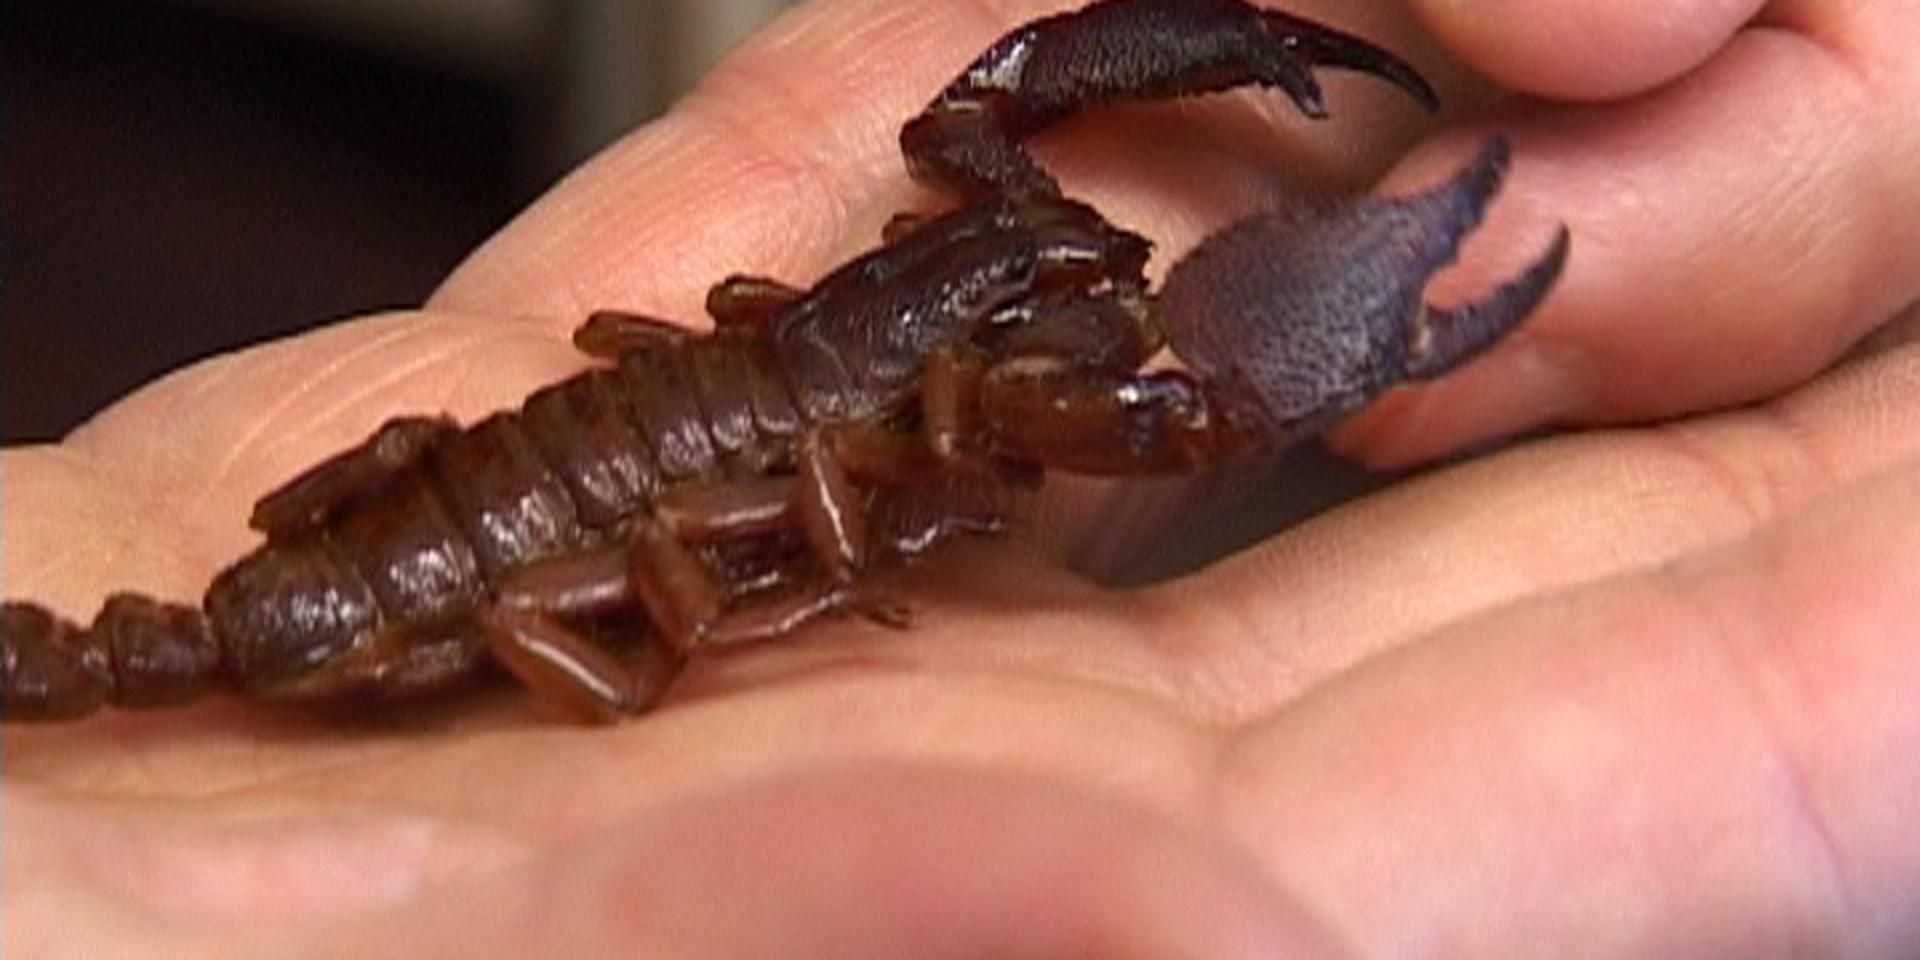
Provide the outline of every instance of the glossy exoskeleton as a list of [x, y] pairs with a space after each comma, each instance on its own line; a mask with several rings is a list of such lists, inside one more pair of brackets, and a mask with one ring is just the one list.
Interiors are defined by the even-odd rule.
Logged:
[[[1024, 137], [1086, 106], [1258, 85], [1279, 87], [1309, 116], [1325, 114], [1313, 70], [1333, 66], [1379, 76], [1431, 107], [1434, 95], [1412, 67], [1361, 39], [1237, 0], [1112, 0], [1026, 25], [992, 45], [901, 132], [910, 173], [961, 201], [944, 215], [897, 218], [879, 246], [803, 290], [755, 276], [728, 278], [708, 296], [715, 330], [700, 336], [653, 318], [610, 312], [590, 317], [574, 341], [602, 363], [470, 427], [431, 417], [403, 417], [259, 501], [251, 521], [266, 543], [215, 578], [199, 608], [119, 593], [84, 628], [31, 603], [7, 603], [0, 632], [0, 714], [10, 721], [80, 717], [103, 704], [153, 708], [225, 688], [265, 698], [401, 697], [445, 688], [489, 660], [579, 715], [606, 719], [641, 711], [657, 699], [685, 657], [786, 633], [837, 610], [900, 625], [904, 611], [863, 591], [863, 573], [957, 534], [997, 528], [1004, 490], [1053, 470], [1115, 475], [1183, 472], [1316, 434], [1391, 386], [1444, 374], [1490, 347], [1544, 300], [1568, 255], [1565, 229], [1533, 266], [1474, 305], [1448, 311], [1425, 305], [1421, 290], [1480, 221], [1509, 160], [1497, 138], [1448, 181], [1419, 196], [1267, 210], [1204, 239], [1152, 293], [1143, 274], [1150, 244], [1067, 195], [1019, 146]], [[1145, 366], [1165, 346], [1176, 363]]]

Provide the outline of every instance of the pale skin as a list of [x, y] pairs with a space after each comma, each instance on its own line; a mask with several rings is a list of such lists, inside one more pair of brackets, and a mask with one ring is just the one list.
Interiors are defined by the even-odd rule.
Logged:
[[[1298, 5], [1410, 56], [1459, 112], [1431, 119], [1361, 80], [1330, 83], [1331, 123], [1309, 126], [1260, 94], [1077, 124], [1040, 151], [1068, 187], [1173, 251], [1281, 187], [1426, 184], [1492, 128], [1515, 137], [1515, 173], [1465, 267], [1434, 291], [1476, 290], [1534, 253], [1553, 222], [1570, 224], [1576, 249], [1559, 293], [1513, 343], [1440, 385], [1390, 396], [1336, 436], [1337, 448], [1376, 465], [1405, 465], [1549, 420], [1614, 427], [1513, 449], [1352, 504], [1191, 578], [1128, 596], [1098, 591], [1018, 541], [963, 546], [900, 583], [921, 616], [909, 633], [843, 622], [689, 671], [656, 714], [605, 730], [562, 725], [528, 696], [506, 691], [371, 719], [218, 703], [5, 733], [6, 955], [341, 955], [375, 948], [514, 957], [547, 948], [648, 956], [1911, 956], [1920, 951], [1920, 566], [1920, 345], [1844, 353], [1920, 295], [1919, 2], [1632, 0], [1617, 3], [1423, 2]], [[59, 445], [5, 453], [5, 589], [83, 617], [116, 585], [187, 599], [251, 541], [243, 520], [257, 495], [396, 412], [493, 410], [582, 364], [564, 335], [595, 307], [695, 318], [707, 283], [740, 269], [802, 282], [872, 240], [888, 213], [933, 201], [908, 186], [893, 148], [897, 124], [991, 38], [1057, 3], [818, 0], [756, 39], [683, 105], [576, 173], [471, 257], [419, 312], [363, 319], [193, 367], [127, 398]], [[1548, 101], [1492, 93], [1464, 64]]]

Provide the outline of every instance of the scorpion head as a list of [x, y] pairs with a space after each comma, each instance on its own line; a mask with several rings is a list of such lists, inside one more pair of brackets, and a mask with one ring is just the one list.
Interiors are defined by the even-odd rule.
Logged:
[[1563, 227], [1549, 250], [1524, 272], [1481, 302], [1447, 312], [1425, 304], [1422, 293], [1430, 277], [1454, 260], [1462, 240], [1476, 227], [1499, 186], [1511, 154], [1506, 140], [1495, 137], [1451, 179], [1429, 192], [1405, 198], [1365, 200], [1335, 207], [1291, 205], [1244, 220], [1208, 238], [1173, 268], [1158, 299], [1161, 326], [1174, 353], [1215, 390], [1230, 418], [1271, 446], [1281, 445], [1319, 431], [1395, 384], [1441, 375], [1476, 356], [1513, 329], [1547, 296], [1565, 263], [1569, 237]]

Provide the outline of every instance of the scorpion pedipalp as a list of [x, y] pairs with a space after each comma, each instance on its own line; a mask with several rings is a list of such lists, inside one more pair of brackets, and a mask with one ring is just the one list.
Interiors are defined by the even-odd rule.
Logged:
[[1219, 91], [1250, 84], [1279, 87], [1310, 118], [1328, 115], [1313, 68], [1338, 68], [1369, 74], [1397, 87], [1428, 109], [1438, 108], [1437, 95], [1416, 70], [1390, 52], [1359, 38], [1304, 19], [1233, 0], [1112, 0], [1034, 22], [993, 44], [901, 130], [901, 143], [911, 174], [925, 184], [969, 196], [996, 194], [1015, 197], [1059, 195], [1059, 186], [1018, 146], [1021, 139], [1084, 109], [1130, 100], [1165, 99]]
[[1480, 353], [1518, 325], [1550, 291], [1568, 255], [1569, 238], [1564, 228], [1535, 264], [1480, 303], [1447, 312], [1424, 304], [1423, 292], [1431, 276], [1454, 260], [1464, 239], [1476, 228], [1500, 185], [1511, 154], [1506, 140], [1495, 136], [1452, 178], [1427, 192], [1404, 198], [1371, 198], [1334, 206], [1293, 203], [1242, 221], [1207, 238], [1173, 267], [1158, 298], [1159, 320], [1175, 355], [1271, 445], [1278, 445], [1321, 429], [1391, 386], [1448, 372]]

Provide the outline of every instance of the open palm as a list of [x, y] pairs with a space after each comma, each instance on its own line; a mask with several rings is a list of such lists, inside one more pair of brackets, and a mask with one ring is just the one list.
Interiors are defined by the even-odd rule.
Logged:
[[[23, 955], [81, 952], [393, 953], [406, 944], [486, 956], [554, 948], [700, 956], [1909, 955], [1920, 946], [1920, 645], [1913, 568], [1920, 524], [1920, 347], [1866, 353], [1764, 406], [1528, 444], [1350, 505], [1195, 577], [1132, 595], [1098, 591], [1017, 541], [961, 545], [905, 577], [921, 623], [904, 635], [849, 621], [690, 668], [655, 714], [606, 730], [558, 725], [530, 698], [509, 690], [367, 718], [225, 703], [5, 732], [7, 946]], [[892, 210], [926, 203], [898, 172], [894, 126], [982, 44], [1049, 5], [822, 0], [765, 34], [677, 110], [582, 170], [471, 258], [422, 312], [365, 319], [200, 365], [141, 391], [57, 446], [6, 453], [5, 589], [83, 616], [115, 585], [186, 599], [250, 543], [243, 517], [258, 494], [396, 412], [446, 410], [467, 420], [581, 366], [563, 334], [596, 306], [692, 317], [706, 283], [738, 269], [803, 280], [868, 242]], [[1343, 23], [1402, 51], [1521, 145], [1513, 183], [1455, 285], [1471, 290], [1536, 250], [1544, 223], [1570, 221], [1577, 251], [1560, 294], [1515, 343], [1437, 388], [1390, 398], [1339, 437], [1344, 448], [1378, 463], [1403, 463], [1548, 419], [1593, 423], [1670, 416], [1760, 399], [1825, 365], [1920, 291], [1920, 184], [1890, 173], [1920, 131], [1876, 128], [1869, 115], [1920, 105], [1920, 77], [1873, 41], [1920, 31], [1914, 3], [1849, 12], [1772, 7], [1767, 28], [1702, 2], [1703, 34], [1638, 45], [1645, 88], [1704, 64], [1651, 97], [1574, 111], [1507, 100], [1477, 86], [1388, 9], [1342, 7]], [[1077, 126], [1042, 153], [1072, 189], [1175, 251], [1270, 191], [1371, 179], [1426, 121], [1358, 82], [1333, 88], [1336, 122], [1308, 129], [1271, 98], [1237, 97]], [[1522, 87], [1594, 100], [1637, 89], [1633, 75], [1528, 58], [1528, 34], [1490, 53], [1479, 25], [1435, 9], [1429, 26], [1482, 69]], [[1388, 183], [1427, 180], [1479, 128], [1465, 123], [1431, 139]], [[1581, 13], [1516, 13], [1550, 25]]]

